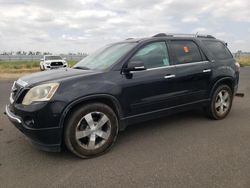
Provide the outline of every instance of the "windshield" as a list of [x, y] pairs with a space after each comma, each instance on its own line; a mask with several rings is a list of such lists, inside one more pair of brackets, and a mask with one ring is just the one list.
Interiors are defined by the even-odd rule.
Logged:
[[114, 64], [115, 63], [124, 55], [133, 48], [136, 44], [137, 43], [132, 43], [126, 42], [128, 43], [120, 43], [108, 45], [92, 54], [86, 57], [76, 64], [73, 68], [86, 69], [91, 69], [104, 70], [108, 68]]
[[45, 56], [45, 60], [60, 60], [63, 59], [59, 56]]

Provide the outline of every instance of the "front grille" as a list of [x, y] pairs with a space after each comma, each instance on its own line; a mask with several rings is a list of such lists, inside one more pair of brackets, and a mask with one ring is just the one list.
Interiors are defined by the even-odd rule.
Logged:
[[61, 62], [53, 62], [52, 61], [51, 66], [62, 66], [64, 64]]

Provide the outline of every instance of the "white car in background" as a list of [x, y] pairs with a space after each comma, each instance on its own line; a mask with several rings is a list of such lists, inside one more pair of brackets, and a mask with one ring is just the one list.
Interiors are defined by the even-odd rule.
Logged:
[[45, 70], [49, 70], [53, 69], [62, 68], [68, 67], [68, 62], [67, 64], [66, 59], [61, 57], [62, 56], [52, 55], [45, 55], [40, 61], [40, 70], [44, 71]]

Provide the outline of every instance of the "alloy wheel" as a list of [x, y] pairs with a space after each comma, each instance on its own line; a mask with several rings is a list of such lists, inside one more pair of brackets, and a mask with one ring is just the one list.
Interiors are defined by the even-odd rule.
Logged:
[[228, 111], [230, 107], [231, 100], [229, 92], [226, 90], [221, 90], [218, 94], [215, 101], [215, 108], [216, 112], [219, 116], [223, 116]]
[[104, 145], [110, 136], [111, 132], [111, 124], [110, 120], [104, 113], [95, 111], [96, 112], [91, 112], [83, 116], [78, 123], [76, 127], [75, 137], [78, 144], [85, 149], [90, 150], [94, 150], [99, 148]]

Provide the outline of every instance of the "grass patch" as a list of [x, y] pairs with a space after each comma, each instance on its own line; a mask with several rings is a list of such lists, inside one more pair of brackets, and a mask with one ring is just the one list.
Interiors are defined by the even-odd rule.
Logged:
[[237, 62], [243, 67], [244, 66], [250, 66], [250, 56], [248, 57], [244, 57], [236, 58]]
[[74, 66], [77, 62], [78, 61], [74, 61], [70, 60], [72, 61], [67, 61], [69, 66], [70, 67]]
[[30, 69], [35, 68], [39, 68], [39, 62], [37, 61], [0, 61], [0, 67], [1, 71], [3, 69], [7, 70], [12, 69], [25, 69], [29, 68]]
[[[0, 61], [0, 73], [30, 73], [39, 71], [40, 62], [38, 61]], [[69, 66], [71, 67], [77, 63], [76, 61], [68, 61]]]

